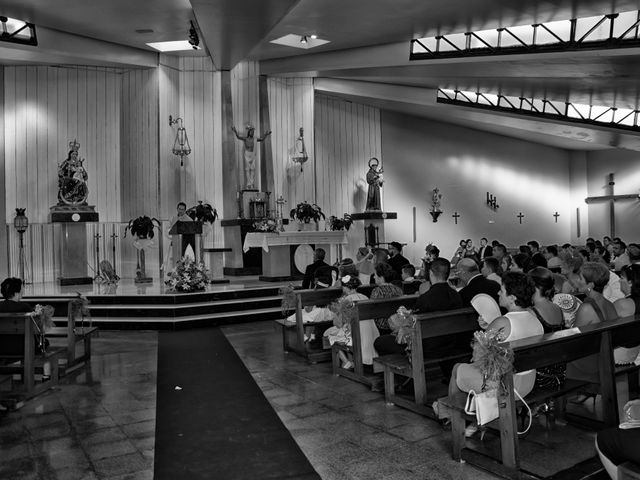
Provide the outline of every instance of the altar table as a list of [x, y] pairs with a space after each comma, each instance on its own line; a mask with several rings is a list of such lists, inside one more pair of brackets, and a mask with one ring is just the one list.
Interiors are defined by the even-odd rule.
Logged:
[[[257, 232], [247, 233], [242, 250], [246, 252], [251, 248], [263, 248], [262, 261], [263, 275], [260, 280], [277, 281], [295, 278], [300, 276], [299, 269], [292, 265], [291, 257], [292, 253], [292, 246], [305, 245], [313, 245], [324, 248], [327, 254], [324, 261], [331, 263], [332, 245], [337, 247], [336, 260], [340, 255], [340, 246], [348, 243], [345, 231], [312, 231], [308, 232], [293, 232], [269, 233]], [[312, 263], [312, 257], [308, 263]]]

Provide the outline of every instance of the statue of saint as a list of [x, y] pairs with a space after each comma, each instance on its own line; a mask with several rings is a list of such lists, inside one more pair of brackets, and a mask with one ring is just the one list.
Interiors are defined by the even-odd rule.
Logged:
[[254, 137], [255, 129], [251, 124], [247, 124], [245, 136], [241, 136], [238, 132], [234, 125], [232, 126], [232, 130], [237, 138], [243, 142], [244, 146], [244, 162], [246, 189], [256, 189], [255, 180], [256, 159], [255, 148], [255, 142], [263, 142], [271, 133], [271, 131], [267, 131], [262, 137]]
[[58, 195], [58, 205], [87, 205], [86, 201], [88, 194], [88, 187], [87, 185], [88, 175], [83, 165], [84, 159], [80, 159], [78, 153], [80, 144], [75, 140], [69, 143], [70, 150], [67, 157], [58, 167], [58, 184], [59, 188]]
[[368, 162], [369, 170], [366, 176], [366, 180], [368, 185], [368, 190], [365, 211], [378, 211], [382, 210], [381, 205], [381, 194], [380, 190], [383, 183], [383, 169], [381, 166], [378, 170], [379, 165], [379, 161], [376, 157], [372, 157]]

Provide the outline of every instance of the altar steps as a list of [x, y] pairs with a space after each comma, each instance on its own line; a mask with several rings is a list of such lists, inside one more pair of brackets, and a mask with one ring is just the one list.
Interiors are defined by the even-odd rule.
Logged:
[[[282, 317], [278, 287], [259, 287], [224, 291], [171, 294], [147, 295], [86, 295], [90, 303], [92, 325], [107, 329], [179, 329], [278, 319]], [[38, 304], [53, 305], [55, 310], [54, 319], [57, 326], [66, 325], [67, 305], [72, 296], [64, 296], [49, 296], [27, 297], [23, 299], [33, 305]]]

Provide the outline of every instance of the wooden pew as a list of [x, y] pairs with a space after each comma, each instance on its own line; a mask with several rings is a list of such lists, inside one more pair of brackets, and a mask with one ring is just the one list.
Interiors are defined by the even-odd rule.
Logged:
[[[477, 312], [470, 307], [460, 309], [420, 314], [416, 315], [416, 332], [413, 338], [410, 363], [406, 355], [388, 355], [374, 359], [374, 362], [382, 366], [384, 370], [385, 400], [388, 404], [394, 404], [432, 418], [436, 417], [433, 410], [429, 405], [427, 392], [425, 366], [436, 365], [441, 361], [456, 358], [460, 358], [460, 354], [438, 358], [424, 358], [422, 339], [432, 339], [453, 334], [468, 335], [470, 344], [473, 332], [479, 329]], [[395, 375], [413, 378], [414, 398], [410, 400], [395, 393]], [[432, 402], [436, 397], [431, 397]]]
[[[640, 341], [640, 321], [633, 317], [625, 318], [523, 339], [509, 343], [514, 352], [514, 368], [515, 372], [544, 367], [557, 363], [567, 362], [592, 354], [599, 354], [600, 361], [599, 370], [603, 417], [602, 427], [617, 426], [619, 419], [613, 355], [613, 348], [625, 341], [634, 340]], [[468, 394], [462, 393], [440, 399], [440, 405], [448, 409], [452, 415], [453, 459], [463, 460], [506, 478], [521, 478], [516, 412], [516, 400], [513, 391], [513, 373], [503, 376], [504, 389], [500, 391], [499, 406], [499, 418], [490, 424], [499, 430], [501, 445], [501, 459], [494, 459], [466, 447], [464, 434], [465, 424], [464, 404]], [[530, 395], [524, 399], [529, 402]], [[536, 395], [535, 389], [531, 395]]]
[[[91, 359], [91, 341], [93, 336], [98, 334], [98, 327], [76, 326], [71, 303], [75, 300], [71, 300], [68, 305], [67, 324], [65, 327], [52, 327], [46, 331], [46, 336], [51, 339], [58, 338], [66, 339], [66, 360], [61, 366], [63, 369], [63, 374], [67, 373]], [[81, 341], [83, 345], [82, 355], [77, 355], [77, 346]]]
[[[416, 295], [408, 295], [399, 297], [359, 301], [355, 305], [356, 311], [351, 323], [352, 346], [335, 343], [332, 347], [332, 360], [333, 374], [348, 378], [372, 387], [377, 386], [380, 382], [379, 376], [369, 375], [365, 373], [362, 357], [362, 342], [360, 329], [359, 325], [361, 321], [384, 317], [388, 317], [394, 314], [401, 305], [410, 310], [414, 309], [418, 296]], [[352, 354], [354, 366], [353, 370], [341, 368], [340, 351]]]
[[[17, 386], [12, 379], [12, 387], [10, 391], [2, 394], [8, 394], [15, 398], [28, 399], [58, 384], [59, 378], [58, 360], [64, 356], [66, 348], [49, 347], [44, 354], [36, 353], [33, 318], [28, 315], [20, 313], [0, 314], [0, 341], [2, 345], [0, 352], [0, 375], [20, 375], [21, 381]], [[50, 379], [37, 382], [35, 378], [36, 374], [42, 374], [44, 365], [47, 361], [51, 364]]]
[[329, 327], [333, 325], [333, 321], [305, 324], [303, 322], [302, 311], [305, 306], [327, 306], [342, 296], [342, 288], [327, 288], [315, 290], [313, 289], [295, 291], [296, 300], [295, 313], [295, 323], [291, 323], [283, 319], [274, 320], [277, 324], [281, 325], [283, 338], [283, 348], [285, 352], [294, 352], [306, 358], [308, 362], [313, 363], [331, 360], [331, 350], [316, 349], [312, 348], [304, 339], [304, 330], [305, 326]]

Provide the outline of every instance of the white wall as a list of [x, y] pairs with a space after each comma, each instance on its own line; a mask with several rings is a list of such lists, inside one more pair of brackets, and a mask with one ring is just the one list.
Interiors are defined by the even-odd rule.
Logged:
[[[571, 238], [570, 221], [571, 217], [569, 155], [567, 151], [509, 138], [396, 113], [385, 111], [381, 114], [382, 146], [385, 174], [383, 210], [398, 212], [398, 221], [388, 221], [385, 227], [387, 241], [395, 240], [408, 244], [404, 255], [414, 262], [422, 255], [426, 244], [432, 241], [440, 248], [444, 256], [451, 256], [461, 239], [472, 238], [476, 244], [482, 236], [499, 240], [509, 246], [516, 246], [534, 238], [542, 243], [566, 242]], [[442, 204], [443, 213], [436, 224], [429, 215], [431, 192], [437, 186], [443, 195]], [[486, 192], [496, 195], [500, 208], [495, 212], [486, 206]], [[413, 205], [417, 208], [416, 234], [417, 242], [413, 243]], [[457, 211], [461, 215], [456, 226], [452, 214]], [[521, 212], [525, 215], [522, 225], [516, 216]], [[556, 211], [560, 214], [557, 224], [553, 216]]]

